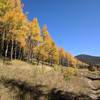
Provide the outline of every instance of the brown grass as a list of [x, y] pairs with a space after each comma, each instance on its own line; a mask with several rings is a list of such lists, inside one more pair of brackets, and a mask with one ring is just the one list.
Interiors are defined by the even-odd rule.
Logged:
[[[28, 64], [28, 63], [16, 60], [13, 60], [10, 64], [6, 64], [2, 65], [2, 61], [1, 60], [0, 67], [0, 97], [4, 99], [0, 99], [1, 100], [21, 100], [19, 99], [13, 99], [17, 96], [18, 98], [18, 93], [20, 93], [20, 89], [22, 92], [24, 88], [24, 92], [27, 91], [27, 93], [33, 93], [34, 88], [36, 89], [36, 91], [43, 91], [43, 93], [47, 93], [49, 90], [49, 92], [53, 89], [55, 89], [63, 91], [72, 92], [78, 94], [81, 92], [81, 93], [85, 91], [86, 94], [89, 91], [86, 91], [87, 86], [84, 84], [86, 84], [84, 80], [77, 76], [76, 71], [76, 69], [72, 68], [63, 68], [59, 66], [52, 67], [39, 65], [40, 66], [34, 65]], [[36, 88], [38, 87], [36, 86], [41, 86], [40, 90], [37, 90]], [[30, 99], [25, 99], [27, 100], [32, 100]], [[47, 99], [42, 99], [45, 100], [49, 100]], [[65, 79], [69, 78], [68, 79], [68, 80]], [[23, 100], [25, 100], [24, 99], [20, 99]], [[11, 99], [8, 99], [9, 98]]]

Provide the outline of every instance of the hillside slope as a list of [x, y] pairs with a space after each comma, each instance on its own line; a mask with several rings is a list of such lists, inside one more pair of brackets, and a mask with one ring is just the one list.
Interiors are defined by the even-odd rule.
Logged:
[[[90, 85], [92, 84], [87, 82], [89, 81], [87, 80], [91, 80], [85, 77], [88, 76], [89, 72], [92, 75], [88, 70], [78, 70], [76, 76], [69, 74], [68, 75], [70, 76], [67, 76], [67, 80], [63, 77], [63, 73], [57, 68], [61, 66], [58, 66], [56, 67], [57, 69], [48, 66], [44, 66], [38, 65], [40, 66], [32, 65], [28, 64], [24, 62], [15, 60], [11, 63], [9, 63], [6, 65], [2, 65], [2, 63], [0, 63], [0, 100], [73, 100], [76, 98], [82, 98], [85, 100], [92, 100], [92, 98], [99, 98], [99, 95], [95, 97], [94, 95], [90, 96]], [[100, 88], [100, 81], [96, 81], [96, 89]], [[78, 100], [80, 99], [75, 99]]]
[[100, 67], [100, 57], [87, 55], [84, 54], [76, 56], [76, 58], [83, 62], [87, 63], [88, 64], [99, 65]]

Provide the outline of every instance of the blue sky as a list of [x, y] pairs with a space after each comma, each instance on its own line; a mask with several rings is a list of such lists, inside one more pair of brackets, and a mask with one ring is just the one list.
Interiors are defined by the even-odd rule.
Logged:
[[34, 17], [37, 17], [39, 21], [40, 25], [41, 29], [45, 23], [46, 24], [47, 24], [50, 35], [51, 35], [58, 47], [62, 47], [67, 51], [71, 52], [73, 55], [82, 54], [87, 54], [96, 55], [100, 56], [100, 0], [23, 0], [25, 6], [24, 7], [24, 12], [28, 12], [28, 17], [31, 21]]

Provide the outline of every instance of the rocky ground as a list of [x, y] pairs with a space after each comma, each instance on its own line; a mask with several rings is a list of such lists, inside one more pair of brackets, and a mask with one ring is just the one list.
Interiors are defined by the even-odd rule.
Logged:
[[79, 73], [80, 77], [82, 77], [82, 79], [84, 79], [87, 83], [88, 88], [89, 86], [88, 91], [89, 89], [88, 94], [93, 100], [98, 100], [96, 99], [100, 100], [100, 71], [91, 72], [89, 71], [85, 71], [83, 70], [82, 72], [82, 69], [80, 73], [79, 71], [80, 75]]

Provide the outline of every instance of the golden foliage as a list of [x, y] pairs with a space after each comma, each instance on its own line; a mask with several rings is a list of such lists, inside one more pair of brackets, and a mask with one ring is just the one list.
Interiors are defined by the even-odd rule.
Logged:
[[70, 78], [72, 77], [70, 76], [74, 76], [77, 75], [78, 69], [76, 68], [69, 67], [65, 68], [62, 68], [62, 72], [65, 79], [66, 80]]
[[[31, 59], [29, 56], [29, 60], [30, 58], [31, 60], [34, 54], [36, 59], [37, 58], [42, 61], [42, 60], [52, 64], [59, 64], [57, 63], [64, 65], [65, 61], [66, 62], [70, 63], [70, 66], [76, 66], [77, 61], [78, 62], [70, 53], [66, 52], [65, 51], [63, 48], [58, 49], [55, 43], [50, 35], [50, 34], [46, 25], [43, 26], [42, 31], [41, 31], [38, 20], [39, 19], [35, 18], [31, 21], [28, 20], [26, 15], [23, 13], [22, 8], [21, 0], [0, 0], [0, 22], [2, 19], [3, 27], [4, 28], [0, 29], [0, 32], [2, 32], [4, 36], [4, 39], [2, 40], [11, 41], [15, 41], [19, 44], [20, 48], [28, 49], [26, 50], [26, 55], [31, 56], [32, 56]], [[69, 64], [65, 65], [68, 66], [68, 65]], [[0, 38], [2, 38], [1, 36]], [[62, 63], [59, 63], [60, 62]]]

